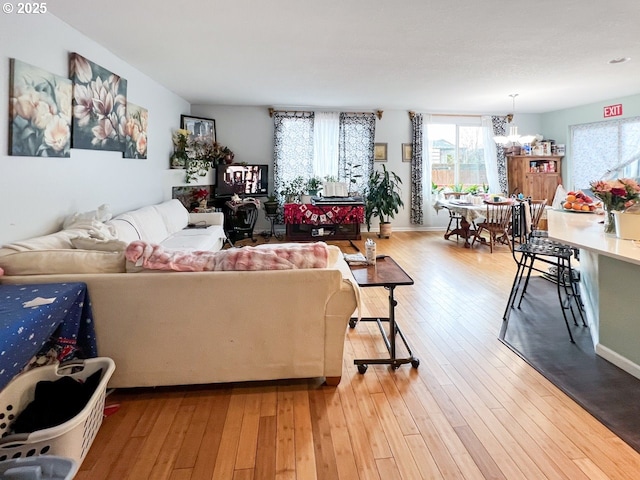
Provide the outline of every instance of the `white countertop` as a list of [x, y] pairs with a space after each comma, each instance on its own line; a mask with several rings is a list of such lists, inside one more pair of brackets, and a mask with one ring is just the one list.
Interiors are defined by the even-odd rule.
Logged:
[[575, 213], [548, 209], [547, 216], [549, 238], [565, 243], [624, 261], [640, 265], [640, 241], [636, 241], [620, 239], [614, 235], [604, 234], [603, 215], [587, 213]]

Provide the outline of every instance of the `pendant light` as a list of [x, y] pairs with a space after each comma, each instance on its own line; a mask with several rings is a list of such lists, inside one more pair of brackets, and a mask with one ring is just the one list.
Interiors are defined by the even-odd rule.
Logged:
[[494, 137], [495, 143], [504, 146], [512, 145], [521, 143], [521, 138], [518, 132], [518, 128], [515, 124], [511, 124], [513, 120], [515, 113], [515, 99], [519, 94], [516, 93], [508, 95], [512, 98], [512, 113], [506, 116], [508, 123], [510, 123], [509, 130], [509, 134], [506, 136], [502, 135]]

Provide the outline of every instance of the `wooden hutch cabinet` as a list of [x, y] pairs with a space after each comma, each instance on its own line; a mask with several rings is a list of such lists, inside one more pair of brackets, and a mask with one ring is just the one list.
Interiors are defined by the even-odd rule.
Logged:
[[547, 199], [548, 205], [552, 202], [558, 185], [562, 183], [561, 174], [561, 166], [562, 156], [553, 155], [547, 156], [525, 155], [507, 155], [507, 162], [508, 188], [508, 195], [521, 193], [525, 196], [530, 197], [535, 200]]

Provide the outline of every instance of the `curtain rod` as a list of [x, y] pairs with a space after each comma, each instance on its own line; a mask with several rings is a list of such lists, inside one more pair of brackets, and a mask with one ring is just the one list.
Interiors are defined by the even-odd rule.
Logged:
[[[484, 115], [478, 114], [469, 114], [449, 113], [435, 113], [431, 114], [427, 114], [434, 117], [449, 117], [453, 116], [464, 117], [469, 117], [480, 118]], [[411, 119], [416, 115], [416, 111], [409, 111], [408, 114]]]
[[[276, 112], [280, 113], [285, 112], [283, 113], [289, 112], [293, 113], [310, 114], [314, 112], [308, 111], [285, 110], [277, 110], [271, 107], [268, 108], [269, 116], [272, 117]], [[340, 113], [353, 114], [364, 114], [375, 113], [379, 120], [382, 118], [383, 112], [382, 110], [377, 110], [374, 112], [342, 112]]]

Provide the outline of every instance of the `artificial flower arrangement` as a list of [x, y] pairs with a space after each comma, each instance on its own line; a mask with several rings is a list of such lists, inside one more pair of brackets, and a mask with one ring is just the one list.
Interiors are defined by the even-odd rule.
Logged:
[[206, 189], [202, 188], [195, 191], [193, 195], [197, 199], [195, 200], [201, 201], [208, 198], [209, 196], [209, 191]]
[[640, 186], [634, 179], [624, 178], [614, 180], [602, 180], [590, 182], [591, 187], [594, 195], [601, 200], [605, 211], [605, 219], [604, 223], [605, 229], [605, 233], [615, 233], [615, 225], [613, 211], [623, 211], [627, 208], [636, 203], [640, 195]]
[[174, 146], [174, 151], [170, 159], [172, 168], [185, 168], [187, 163], [188, 158], [187, 149], [189, 141], [189, 131], [185, 129], [178, 129], [172, 134], [172, 139]]
[[640, 186], [635, 180], [627, 178], [620, 178], [622, 179], [603, 181], [605, 180], [594, 181], [590, 183], [594, 195], [602, 201], [603, 205], [606, 210], [617, 210], [622, 211], [636, 202], [640, 196]]

